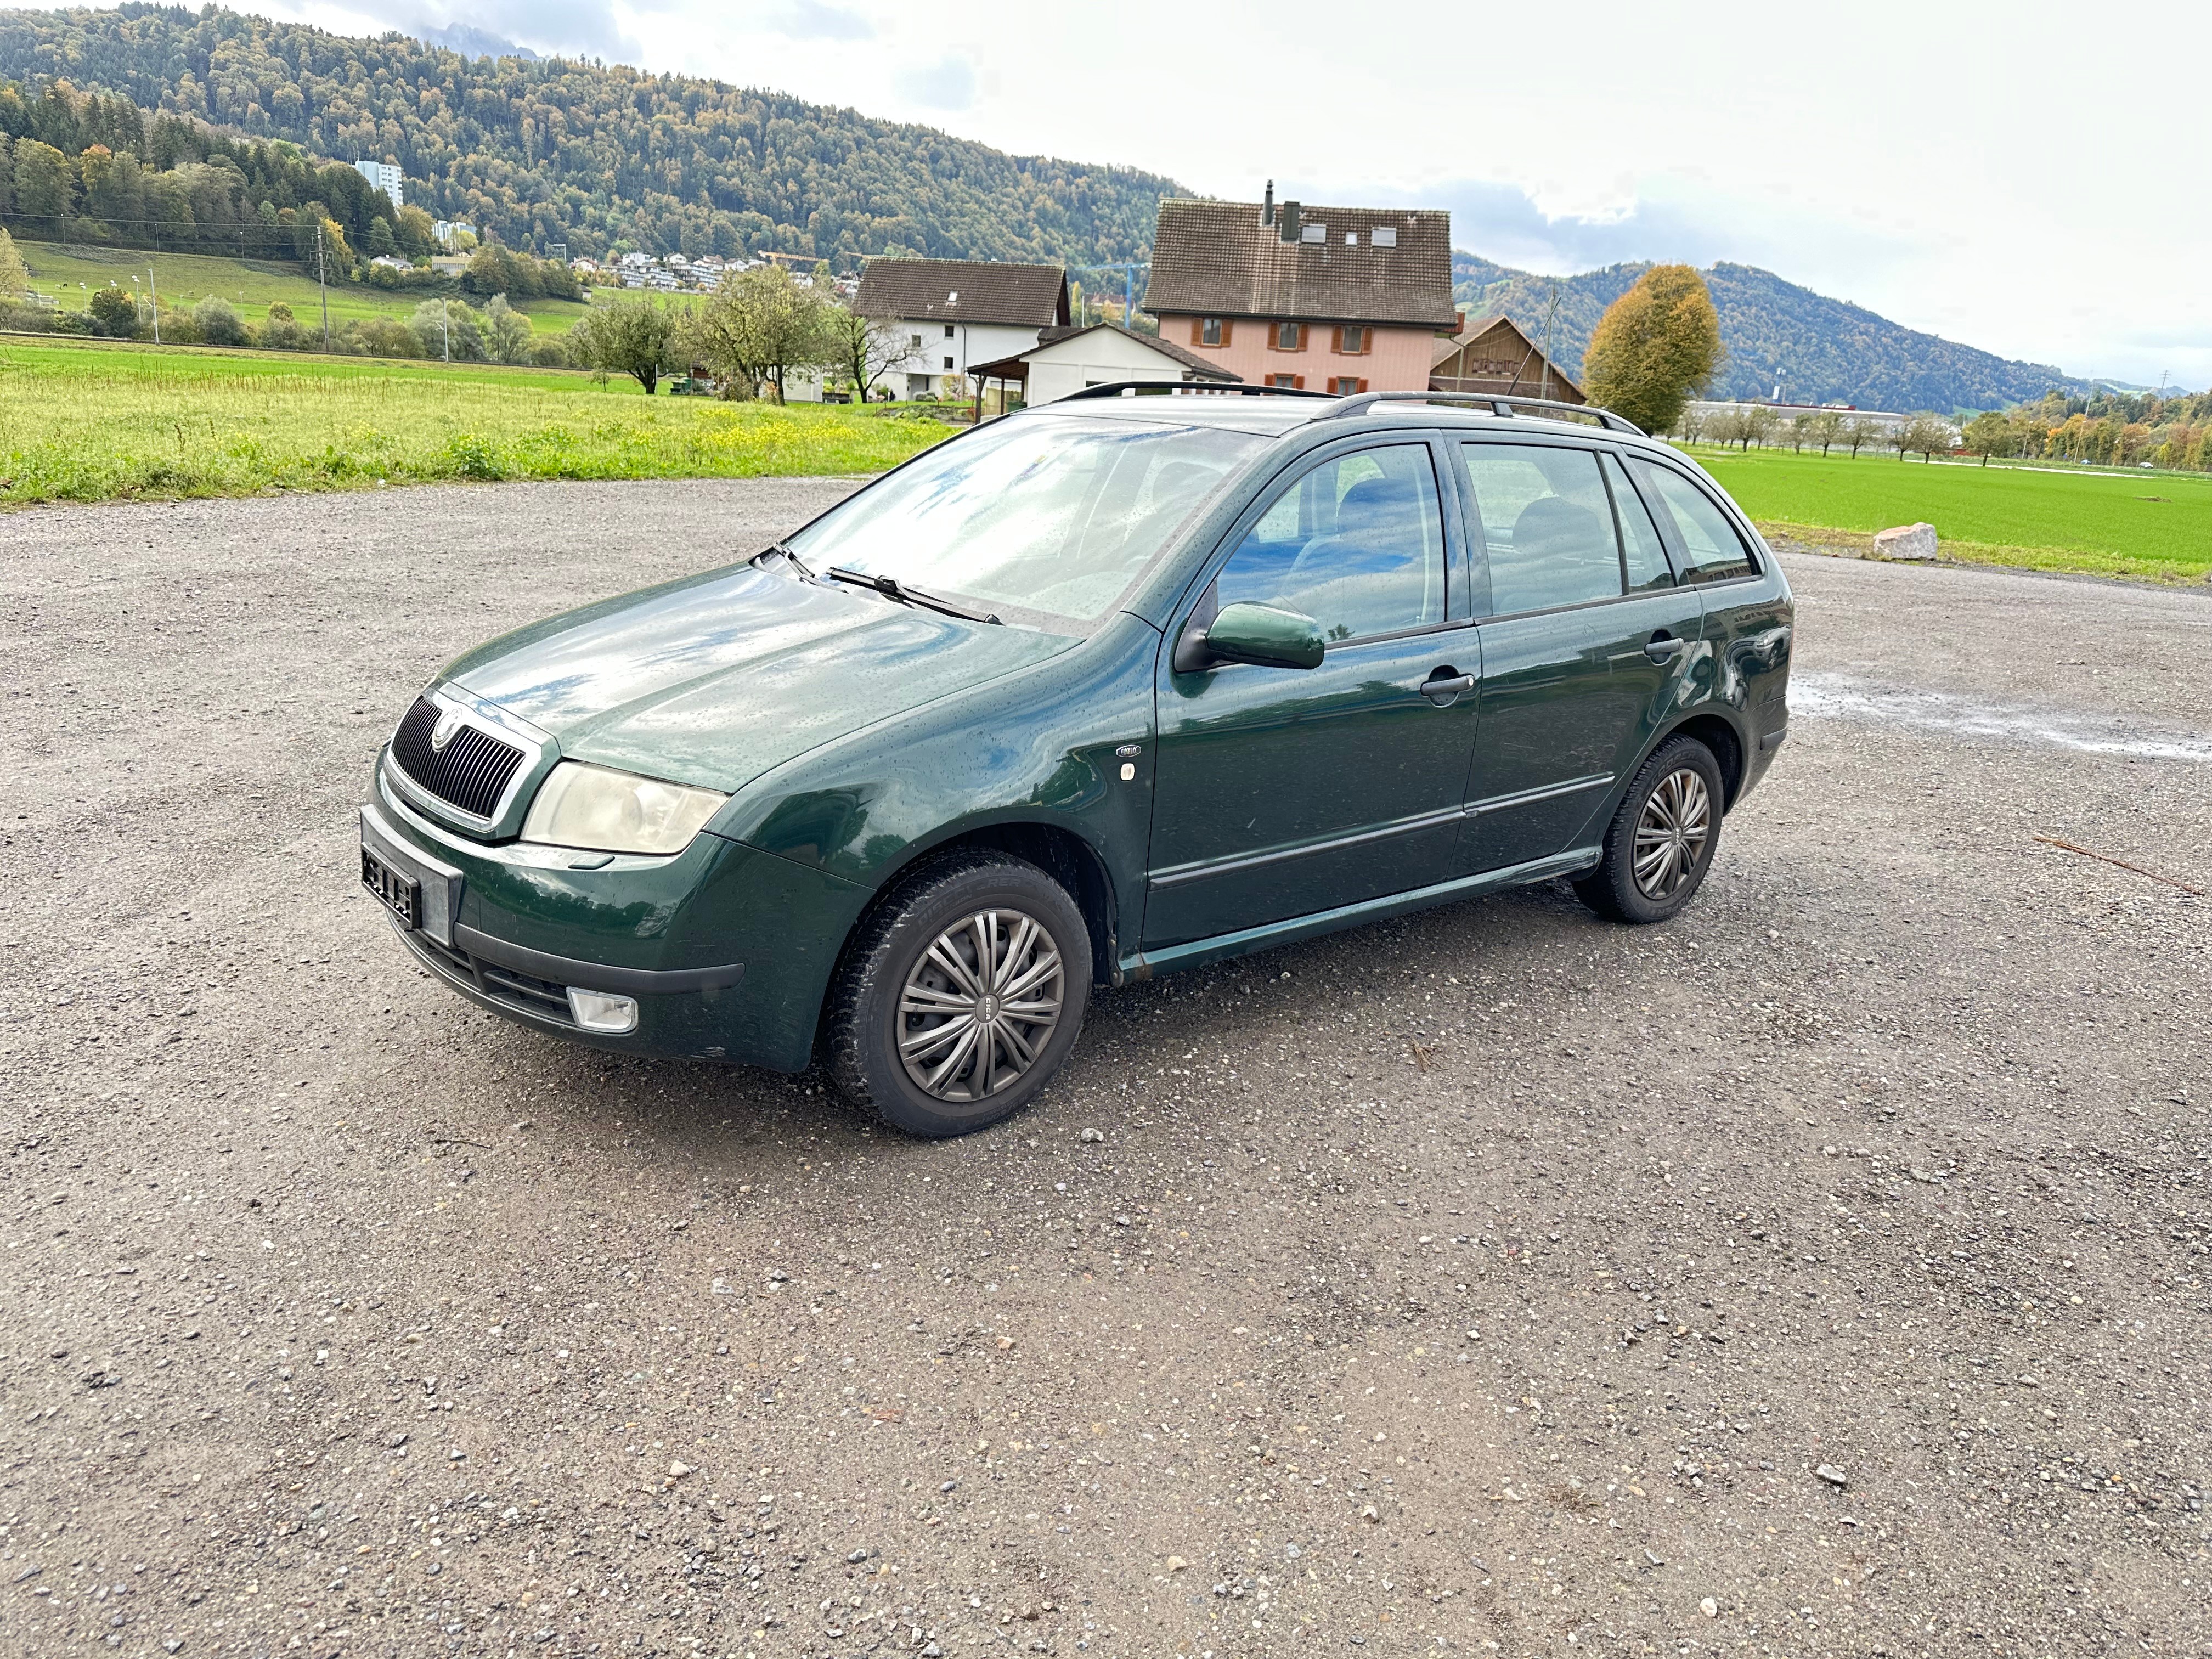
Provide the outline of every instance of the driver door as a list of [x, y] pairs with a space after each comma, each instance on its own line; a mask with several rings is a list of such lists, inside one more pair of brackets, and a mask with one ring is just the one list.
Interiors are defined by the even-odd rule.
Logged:
[[1448, 577], [1453, 568], [1431, 445], [1417, 441], [1350, 447], [1311, 465], [1276, 491], [1190, 611], [1200, 623], [1229, 604], [1254, 602], [1313, 617], [1330, 641], [1321, 665], [1305, 670], [1231, 663], [1178, 672], [1175, 645], [1191, 621], [1180, 619], [1160, 657], [1154, 822], [1143, 945], [1153, 950], [1426, 886], [1450, 876], [1474, 737], [1478, 646]]

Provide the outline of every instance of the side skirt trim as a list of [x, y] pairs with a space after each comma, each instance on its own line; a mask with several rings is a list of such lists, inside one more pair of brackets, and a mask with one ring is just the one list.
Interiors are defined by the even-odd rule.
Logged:
[[1137, 952], [1121, 960], [1120, 982], [1139, 982], [1160, 975], [1204, 965], [1280, 944], [1290, 943], [1507, 888], [1581, 873], [1601, 861], [1602, 847], [1590, 846], [1516, 866], [1170, 947], [1152, 953]]

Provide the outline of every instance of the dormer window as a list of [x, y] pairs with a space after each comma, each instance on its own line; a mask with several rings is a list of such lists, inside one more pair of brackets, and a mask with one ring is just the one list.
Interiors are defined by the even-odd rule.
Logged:
[[1328, 235], [1326, 226], [1319, 223], [1309, 223], [1301, 226], [1301, 240], [1307, 244], [1326, 244]]
[[1357, 246], [1358, 243], [1358, 232], [1348, 232], [1345, 234], [1344, 243], [1346, 246]]
[[1371, 233], [1371, 245], [1377, 247], [1394, 247], [1397, 246], [1397, 228], [1389, 226], [1376, 227]]
[[949, 291], [946, 304], [957, 304], [958, 300], [958, 289]]

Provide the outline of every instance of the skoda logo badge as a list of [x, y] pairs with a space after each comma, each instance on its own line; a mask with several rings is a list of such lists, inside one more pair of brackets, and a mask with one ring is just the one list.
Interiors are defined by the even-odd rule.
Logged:
[[442, 752], [462, 726], [461, 716], [450, 711], [443, 711], [434, 727], [430, 740], [433, 751]]

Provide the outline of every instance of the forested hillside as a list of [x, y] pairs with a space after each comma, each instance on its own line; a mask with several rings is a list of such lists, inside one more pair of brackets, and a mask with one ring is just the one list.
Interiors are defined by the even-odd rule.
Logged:
[[[1758, 268], [1723, 263], [1704, 273], [1718, 313], [1729, 362], [1714, 392], [1726, 397], [1771, 397], [1778, 383], [1790, 402], [1845, 402], [1862, 408], [1949, 412], [2035, 401], [2053, 387], [2078, 388], [2082, 382], [2051, 366], [2014, 362], [1901, 326], [1859, 307], [1827, 298]], [[1541, 343], [1554, 279], [1504, 267], [1465, 252], [1454, 253], [1455, 297], [1480, 314], [1502, 311]], [[1553, 360], [1574, 376], [1598, 318], [1647, 268], [1642, 264], [1625, 264], [1557, 280], [1558, 309], [1553, 322]]]
[[1184, 193], [1172, 180], [1131, 170], [1006, 154], [938, 131], [708, 81], [556, 58], [470, 58], [393, 33], [370, 41], [210, 7], [200, 12], [132, 3], [111, 10], [0, 11], [0, 81], [17, 79], [36, 92], [56, 78], [260, 140], [287, 140], [325, 157], [392, 161], [404, 171], [407, 198], [439, 217], [469, 220], [519, 248], [565, 241], [571, 254], [604, 252], [619, 240], [651, 251], [735, 255], [773, 251], [817, 254], [848, 265], [865, 254], [904, 251], [946, 257], [1097, 262], [1140, 258], [1149, 245], [1160, 195]]

